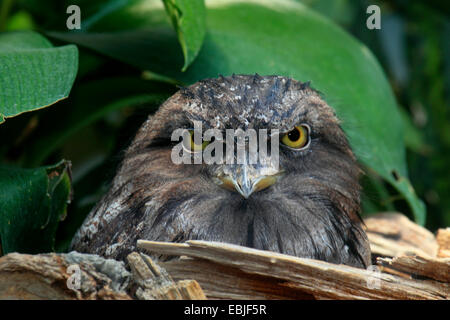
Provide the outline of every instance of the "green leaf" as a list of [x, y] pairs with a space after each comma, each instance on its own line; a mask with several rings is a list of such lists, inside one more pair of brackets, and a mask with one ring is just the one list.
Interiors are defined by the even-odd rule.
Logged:
[[205, 5], [203, 0], [163, 0], [167, 12], [177, 33], [180, 44], [181, 45], [185, 61], [182, 70], [185, 71], [189, 65], [193, 62], [202, 46], [206, 30], [205, 21]]
[[425, 139], [422, 131], [414, 125], [410, 115], [402, 108], [399, 108], [400, 113], [403, 123], [405, 135], [405, 144], [407, 148], [414, 152], [426, 155], [426, 154], [431, 152], [431, 146], [429, 146], [425, 143]]
[[[176, 51], [176, 37], [159, 23], [154, 28], [153, 21], [162, 21], [154, 17], [165, 13], [155, 6], [145, 13], [150, 17], [147, 22], [140, 20], [141, 26], [135, 31], [103, 33], [52, 34], [60, 39], [81, 44], [114, 58], [189, 84], [205, 78], [222, 75], [258, 73], [264, 75], [279, 74], [303, 81], [311, 81], [313, 87], [322, 92], [327, 102], [334, 107], [359, 161], [365, 166], [372, 169], [397, 189], [409, 204], [417, 222], [423, 224], [425, 220], [425, 206], [417, 196], [408, 179], [405, 155], [403, 125], [393, 93], [382, 69], [369, 49], [332, 22], [297, 2], [284, 0], [244, 1], [231, 1], [209, 0], [207, 4], [207, 32], [200, 54], [185, 73], [178, 71], [183, 62], [181, 54]], [[133, 20], [131, 12], [128, 17], [123, 20]]]
[[10, 17], [6, 28], [7, 31], [29, 30], [31, 30], [35, 28], [35, 24], [34, 24], [32, 16], [27, 12], [23, 10], [20, 10]]
[[78, 65], [78, 52], [76, 46], [70, 45], [59, 47], [53, 47], [47, 39], [34, 32], [10, 32], [0, 34], [0, 124], [6, 118], [16, 116], [22, 113], [46, 107], [68, 96], [76, 76]]
[[[107, 56], [140, 68], [150, 70], [163, 75], [179, 75], [183, 64], [183, 56], [176, 35], [168, 24], [164, 27], [157, 27], [150, 29], [143, 29], [112, 32], [47, 32], [48, 36], [64, 41], [72, 42], [99, 52]], [[163, 14], [165, 12], [159, 11]]]
[[64, 160], [55, 165], [33, 169], [26, 169], [4, 166], [0, 166], [0, 237], [3, 254], [11, 252], [36, 253], [53, 251], [57, 225], [65, 216], [67, 204], [70, 202], [71, 190], [70, 163]]

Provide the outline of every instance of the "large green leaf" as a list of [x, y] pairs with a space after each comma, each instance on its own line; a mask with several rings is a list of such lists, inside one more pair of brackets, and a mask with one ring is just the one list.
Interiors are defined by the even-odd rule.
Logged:
[[1, 246], [3, 254], [11, 252], [23, 252], [28, 253], [49, 252], [54, 250], [55, 233], [59, 221], [64, 218], [67, 204], [70, 200], [71, 192], [70, 163], [62, 161], [56, 165], [32, 169], [26, 169], [4, 166], [0, 166], [0, 234]]
[[205, 34], [205, 6], [203, 0], [163, 0], [166, 10], [170, 17], [177, 33], [184, 57], [184, 63], [182, 71], [185, 71], [189, 65], [193, 62], [201, 48]]
[[6, 118], [15, 116], [25, 112], [45, 107], [67, 97], [73, 84], [78, 69], [78, 52], [76, 46], [70, 45], [59, 47], [53, 47], [47, 39], [35, 32], [11, 32], [0, 34], [0, 124]]
[[72, 42], [97, 51], [109, 57], [114, 58], [140, 68], [150, 70], [157, 73], [177, 77], [181, 77], [181, 69], [183, 65], [183, 56], [177, 38], [176, 34], [168, 24], [164, 27], [157, 27], [150, 29], [127, 30], [123, 31], [107, 32], [47, 32], [47, 35], [65, 41]]
[[[154, 17], [165, 13], [153, 5], [146, 14], [153, 17], [146, 22], [141, 20], [137, 31], [127, 30], [127, 32], [54, 34], [58, 38], [83, 45], [130, 64], [168, 76], [188, 84], [207, 77], [216, 77], [220, 74], [229, 75], [233, 73], [251, 74], [256, 72], [263, 75], [274, 74], [289, 76], [301, 81], [311, 81], [313, 87], [321, 91], [329, 104], [335, 108], [355, 152], [361, 163], [376, 172], [395, 187], [407, 200], [417, 221], [423, 225], [425, 218], [425, 209], [423, 203], [416, 195], [407, 177], [402, 121], [390, 86], [377, 60], [366, 47], [332, 22], [297, 2], [285, 0], [243, 1], [231, 1], [209, 0], [207, 4], [207, 32], [202, 49], [194, 62], [185, 73], [178, 71], [184, 62], [181, 53], [177, 49], [176, 36], [160, 24], [153, 28], [152, 21], [161, 21]], [[120, 18], [133, 20], [133, 14]]]

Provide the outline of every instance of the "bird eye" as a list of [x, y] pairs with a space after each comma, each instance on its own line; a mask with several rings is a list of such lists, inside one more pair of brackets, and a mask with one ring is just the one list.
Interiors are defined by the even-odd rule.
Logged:
[[201, 144], [196, 144], [194, 138], [194, 130], [189, 130], [190, 136], [190, 138], [186, 146], [188, 150], [195, 152], [201, 151], [205, 149], [205, 147], [211, 142], [207, 141], [201, 141]]
[[300, 126], [295, 126], [294, 129], [283, 135], [282, 139], [281, 140], [282, 144], [294, 149], [301, 149], [305, 147], [308, 143], [309, 141], [309, 127], [305, 125], [298, 125]]

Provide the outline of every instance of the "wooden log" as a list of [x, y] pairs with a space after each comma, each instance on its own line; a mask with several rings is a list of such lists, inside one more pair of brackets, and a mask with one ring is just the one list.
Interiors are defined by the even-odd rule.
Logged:
[[378, 258], [379, 264], [411, 275], [416, 278], [426, 278], [435, 280], [446, 283], [450, 283], [450, 258], [433, 258], [414, 255], [411, 256], [403, 255], [392, 258]]
[[134, 277], [134, 281], [138, 286], [135, 291], [135, 294], [138, 299], [145, 300], [202, 300], [206, 299], [205, 295], [196, 280], [182, 280], [175, 282], [165, 269], [162, 268], [146, 255], [133, 252], [127, 258]]
[[297, 288], [291, 288], [286, 286], [287, 282], [281, 279], [263, 276], [244, 272], [238, 268], [231, 267], [210, 261], [201, 259], [192, 259], [184, 256], [182, 259], [175, 259], [160, 264], [171, 274], [174, 280], [185, 279], [196, 279], [200, 285], [208, 299], [259, 300], [273, 299], [278, 300], [311, 300], [315, 297]]
[[445, 228], [447, 229], [439, 229], [437, 233], [436, 239], [439, 247], [437, 257], [444, 258], [450, 258], [450, 228]]
[[[131, 276], [126, 270], [123, 263], [109, 259], [105, 259], [95, 255], [85, 255], [74, 252], [67, 254], [43, 254], [35, 255], [12, 253], [0, 258], [0, 299], [77, 299], [81, 300], [90, 299], [99, 300], [132, 299], [125, 291]], [[78, 285], [71, 282], [74, 276], [79, 277]], [[71, 269], [79, 273], [73, 273], [70, 269], [72, 265], [77, 267]]]
[[435, 237], [431, 232], [409, 220], [406, 216], [398, 213], [381, 213], [376, 215], [367, 217], [364, 221], [366, 228], [366, 232], [370, 242], [372, 254], [376, 256], [385, 256], [392, 257], [404, 254], [413, 253], [422, 256], [436, 257], [437, 252], [439, 247]]
[[[172, 243], [138, 240], [138, 247], [149, 252], [173, 256], [187, 256], [192, 258], [162, 264], [174, 278], [191, 278], [197, 280], [201, 286], [207, 288], [207, 297], [220, 296], [224, 288], [223, 284], [225, 280], [223, 268], [230, 268], [229, 273], [234, 273], [237, 277], [227, 287], [233, 286], [239, 289], [240, 283], [252, 275], [262, 276], [256, 280], [262, 282], [257, 286], [263, 286], [265, 282], [278, 283], [278, 293], [289, 288], [318, 299], [449, 299], [449, 284], [435, 281], [428, 281], [412, 280], [380, 272], [372, 271], [310, 259], [300, 258], [282, 254], [222, 243], [202, 241], [189, 241], [185, 243]], [[204, 260], [209, 263], [198, 269], [198, 260]], [[246, 298], [253, 299], [255, 295], [250, 295]], [[244, 287], [239, 294], [244, 292]], [[196, 274], [192, 270], [197, 270]]]

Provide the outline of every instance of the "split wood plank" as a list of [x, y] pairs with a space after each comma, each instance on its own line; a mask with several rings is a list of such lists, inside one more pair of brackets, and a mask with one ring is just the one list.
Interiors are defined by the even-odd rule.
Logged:
[[[268, 279], [277, 279], [282, 281], [281, 291], [287, 287], [312, 296], [317, 299], [449, 299], [448, 283], [432, 281], [422, 281], [406, 279], [389, 274], [329, 263], [322, 261], [291, 256], [282, 254], [223, 243], [191, 240], [185, 243], [175, 243], [138, 240], [138, 247], [148, 252], [174, 256], [187, 256], [195, 259], [182, 260], [162, 264], [174, 278], [184, 279], [188, 278], [197, 280], [203, 289], [205, 277], [215, 280], [217, 291], [221, 291], [221, 285], [224, 280], [217, 265], [240, 270], [245, 275], [258, 275]], [[195, 268], [196, 258], [210, 262], [207, 268], [197, 269], [197, 276], [192, 272], [185, 273], [177, 264], [182, 264], [186, 270]], [[234, 282], [237, 287], [242, 278], [236, 278]], [[207, 287], [211, 293], [211, 283]], [[209, 275], [199, 276], [202, 272]]]

